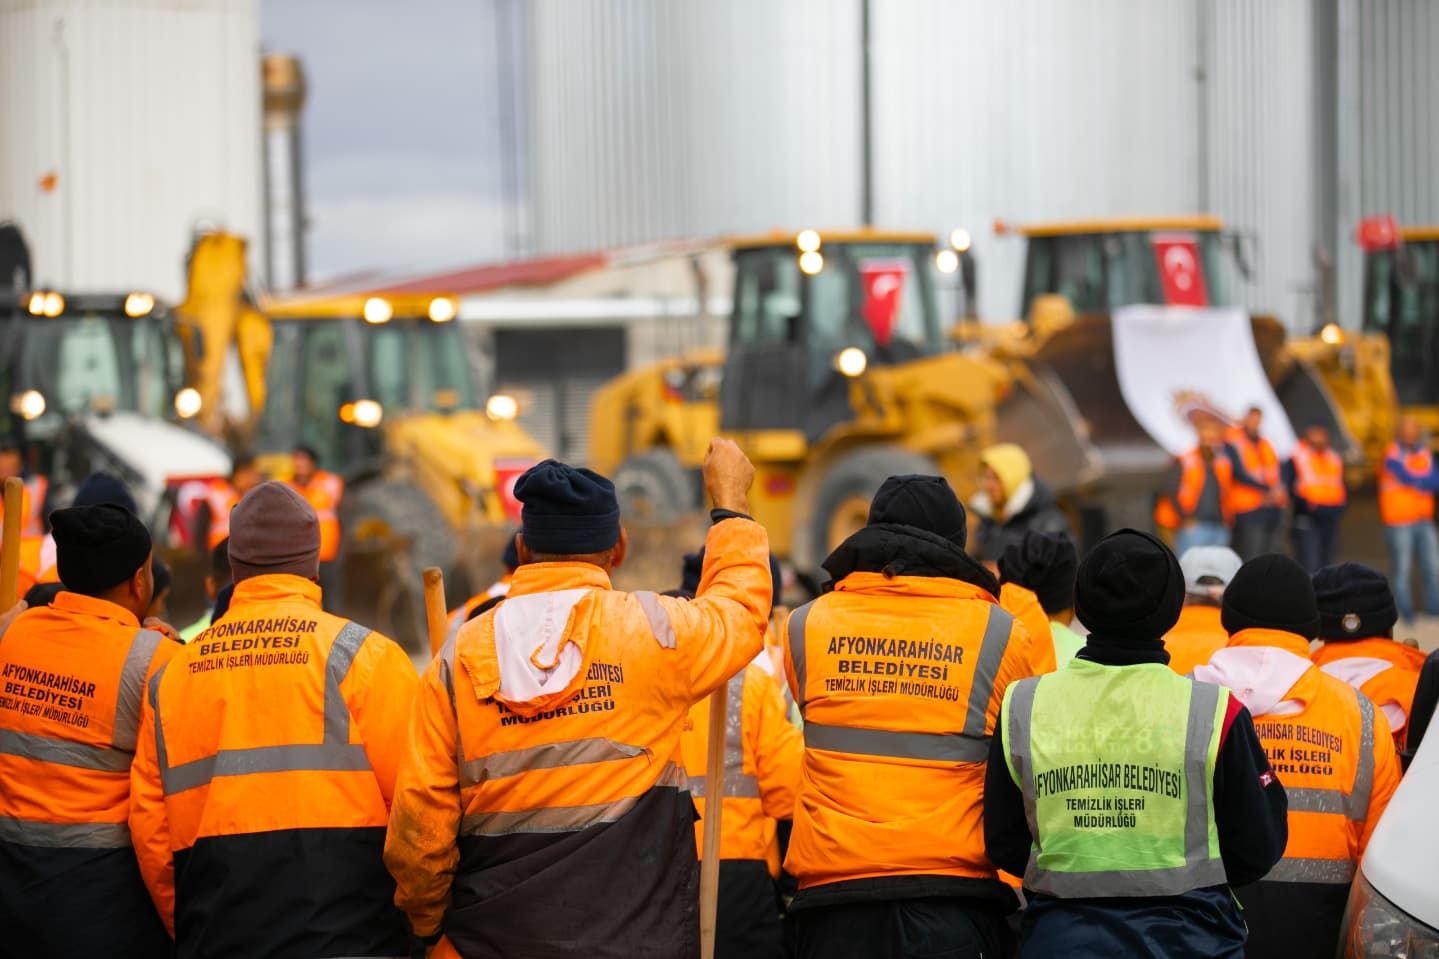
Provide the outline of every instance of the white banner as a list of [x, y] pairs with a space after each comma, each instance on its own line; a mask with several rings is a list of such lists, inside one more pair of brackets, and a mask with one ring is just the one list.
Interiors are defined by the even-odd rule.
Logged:
[[1195, 446], [1194, 416], [1215, 415], [1228, 425], [1236, 425], [1251, 406], [1264, 410], [1262, 433], [1273, 445], [1281, 459], [1288, 456], [1296, 440], [1292, 426], [1265, 374], [1256, 349], [1248, 314], [1236, 308], [1167, 307], [1142, 305], [1119, 308], [1112, 315], [1115, 364], [1121, 392], [1134, 417], [1157, 444], [1176, 456]]

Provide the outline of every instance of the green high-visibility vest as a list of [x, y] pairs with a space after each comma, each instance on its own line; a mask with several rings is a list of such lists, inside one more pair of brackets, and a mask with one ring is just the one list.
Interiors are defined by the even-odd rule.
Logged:
[[1011, 684], [1005, 691], [1003, 740], [1009, 772], [1022, 792], [1034, 843], [1023, 883], [1029, 890], [1061, 898], [1173, 895], [1226, 882], [1215, 825], [1212, 783], [1229, 691], [1179, 676], [1161, 663], [1113, 668], [1077, 658], [1057, 672]]

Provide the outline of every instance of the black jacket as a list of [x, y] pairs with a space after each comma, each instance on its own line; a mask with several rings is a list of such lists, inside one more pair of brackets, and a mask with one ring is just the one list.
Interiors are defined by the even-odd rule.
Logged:
[[1053, 533], [1062, 532], [1074, 536], [1068, 520], [1051, 489], [1037, 478], [1032, 478], [1033, 492], [1029, 500], [1019, 511], [1000, 522], [982, 514], [973, 548], [977, 558], [996, 563], [1006, 547], [1019, 542], [1027, 531]]
[[[1245, 929], [1228, 887], [1220, 886], [1192, 891], [1181, 896], [1146, 899], [1107, 899], [1061, 900], [1031, 892], [1024, 920], [1025, 953], [1036, 955], [1092, 956], [1215, 957], [1241, 955]], [[1214, 778], [1215, 816], [1221, 854], [1230, 886], [1244, 885], [1263, 877], [1282, 856], [1287, 840], [1287, 797], [1272, 771], [1247, 710], [1231, 699], [1231, 714], [1222, 738]], [[993, 738], [985, 785], [985, 837], [988, 856], [1003, 870], [1022, 877], [1028, 862], [1032, 840], [1020, 790], [1009, 775], [1000, 735]], [[1120, 666], [1169, 661], [1162, 646], [1143, 650], [1107, 644], [1093, 636], [1078, 656], [1105, 665]]]

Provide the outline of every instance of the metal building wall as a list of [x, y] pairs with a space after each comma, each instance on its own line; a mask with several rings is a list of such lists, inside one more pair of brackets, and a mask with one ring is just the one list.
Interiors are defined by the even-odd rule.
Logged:
[[[0, 0], [0, 219], [17, 219], [29, 239], [38, 282], [76, 289], [149, 289], [170, 300], [180, 296], [192, 225], [203, 218], [252, 237], [252, 262], [260, 262], [260, 183], [258, 47], [258, 4], [247, 0]], [[54, 188], [47, 192], [39, 182], [53, 172]]]

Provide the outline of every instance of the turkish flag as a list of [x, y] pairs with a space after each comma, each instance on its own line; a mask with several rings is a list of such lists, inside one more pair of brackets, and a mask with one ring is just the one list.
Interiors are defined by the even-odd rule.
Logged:
[[863, 297], [861, 313], [873, 333], [877, 345], [884, 347], [890, 344], [899, 315], [901, 297], [909, 272], [909, 262], [902, 260], [872, 260], [859, 263], [859, 272], [863, 288]]
[[1205, 306], [1209, 304], [1202, 262], [1199, 255], [1197, 239], [1191, 234], [1163, 235], [1156, 234], [1152, 239], [1165, 299], [1164, 305], [1179, 306]]
[[521, 521], [522, 505], [515, 494], [515, 487], [520, 477], [534, 465], [535, 461], [528, 459], [498, 459], [493, 463], [497, 489], [505, 512], [511, 521], [517, 523]]

